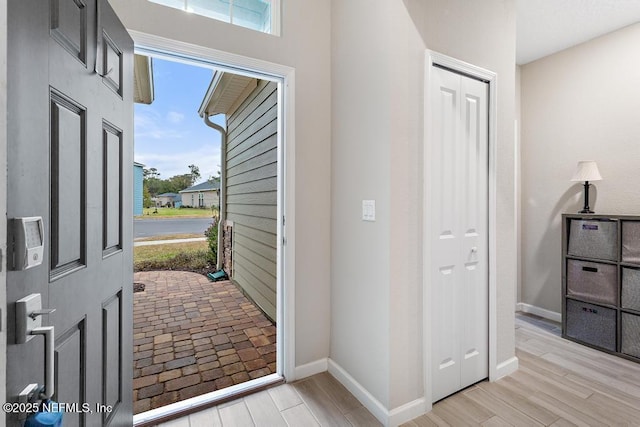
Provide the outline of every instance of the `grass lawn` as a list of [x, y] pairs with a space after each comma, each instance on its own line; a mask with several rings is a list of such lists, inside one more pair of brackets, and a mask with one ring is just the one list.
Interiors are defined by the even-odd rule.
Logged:
[[205, 272], [215, 268], [215, 261], [211, 259], [212, 254], [206, 241], [198, 242], [176, 243], [134, 247], [134, 271], [165, 270], [181, 270], [201, 272]]
[[143, 215], [135, 217], [141, 219], [170, 218], [178, 217], [187, 218], [194, 218], [205, 217], [212, 218], [214, 214], [218, 215], [218, 210], [192, 208], [145, 208], [143, 211]]

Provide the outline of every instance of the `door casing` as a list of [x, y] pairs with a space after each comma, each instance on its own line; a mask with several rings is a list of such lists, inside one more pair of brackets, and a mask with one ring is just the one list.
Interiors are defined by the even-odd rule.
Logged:
[[[169, 60], [208, 66], [227, 72], [270, 80], [278, 83], [278, 137], [277, 150], [278, 162], [277, 166], [278, 184], [277, 231], [278, 235], [277, 278], [277, 353], [276, 370], [288, 382], [296, 380], [295, 341], [295, 126], [295, 69], [290, 67], [200, 46], [168, 39], [132, 30], [128, 30], [138, 52]], [[240, 384], [235, 387], [240, 392], [251, 387]], [[136, 415], [134, 423], [147, 422]], [[201, 395], [203, 404], [206, 398]]]
[[434, 160], [430, 149], [435, 142], [431, 140], [430, 131], [432, 124], [432, 112], [430, 86], [432, 78], [432, 67], [437, 65], [468, 76], [488, 82], [489, 90], [489, 127], [488, 150], [489, 165], [488, 170], [488, 231], [489, 317], [489, 379], [494, 382], [499, 376], [497, 361], [497, 288], [496, 273], [497, 269], [496, 246], [496, 213], [497, 175], [496, 171], [497, 157], [497, 107], [496, 103], [497, 85], [497, 74], [479, 67], [427, 49], [425, 61], [424, 100], [423, 189], [423, 235], [422, 239], [423, 249], [423, 357], [425, 409], [428, 413], [432, 408], [432, 388], [431, 374], [432, 356], [431, 352], [432, 344], [431, 329], [433, 325], [429, 315], [432, 298], [432, 286], [430, 276], [432, 261], [430, 238], [432, 224], [431, 201], [433, 183], [431, 178], [429, 166]]

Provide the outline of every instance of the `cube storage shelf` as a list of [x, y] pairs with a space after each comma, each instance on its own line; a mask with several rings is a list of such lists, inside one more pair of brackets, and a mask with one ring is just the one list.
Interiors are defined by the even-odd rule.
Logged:
[[573, 341], [635, 361], [640, 363], [640, 216], [618, 215], [597, 215], [563, 214], [562, 219], [562, 293], [563, 297], [562, 312], [562, 336]]

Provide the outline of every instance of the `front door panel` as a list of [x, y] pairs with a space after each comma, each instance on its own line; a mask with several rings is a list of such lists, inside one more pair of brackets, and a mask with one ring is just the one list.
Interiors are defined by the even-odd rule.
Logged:
[[[42, 265], [23, 271], [9, 271], [7, 279], [9, 309], [13, 310], [13, 302], [32, 293], [41, 293], [44, 308], [55, 308], [56, 312], [43, 319], [43, 325], [55, 326], [55, 400], [67, 404], [89, 404], [90, 412], [65, 413], [64, 426], [131, 425], [132, 235], [133, 110], [132, 41], [105, 0], [10, 0], [9, 5], [9, 80], [8, 217], [43, 216], [45, 228], [45, 260]], [[43, 383], [43, 340], [39, 336], [24, 344], [15, 344], [15, 313], [8, 312], [8, 374], [7, 395], [11, 402], [28, 383]], [[16, 417], [8, 416], [8, 425], [19, 425]]]

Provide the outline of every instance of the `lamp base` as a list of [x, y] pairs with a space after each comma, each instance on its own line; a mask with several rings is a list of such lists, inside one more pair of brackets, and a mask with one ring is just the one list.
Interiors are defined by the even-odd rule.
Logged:
[[590, 210], [589, 201], [589, 189], [590, 185], [588, 181], [584, 181], [584, 203], [583, 210], [579, 211], [579, 213], [593, 214], [594, 212]]

